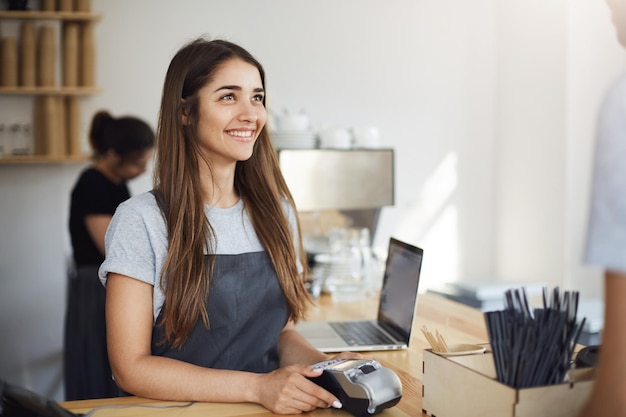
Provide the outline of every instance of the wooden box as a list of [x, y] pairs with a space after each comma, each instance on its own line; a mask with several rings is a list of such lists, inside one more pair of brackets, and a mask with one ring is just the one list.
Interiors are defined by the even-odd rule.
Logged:
[[547, 386], [519, 389], [512, 388], [497, 381], [492, 352], [488, 351], [483, 354], [445, 357], [434, 353], [429, 349], [423, 353], [422, 407], [425, 414], [435, 417], [529, 417], [545, 416], [556, 417], [575, 417], [589, 396], [594, 383], [592, 368], [571, 370], [569, 377], [572, 382]]

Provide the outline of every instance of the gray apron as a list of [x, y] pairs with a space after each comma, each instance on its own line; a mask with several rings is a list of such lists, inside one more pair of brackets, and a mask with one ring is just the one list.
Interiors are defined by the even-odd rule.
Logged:
[[279, 365], [278, 348], [278, 338], [289, 317], [289, 308], [279, 283], [273, 266], [266, 252], [256, 252], [236, 255], [216, 255], [214, 271], [207, 302], [207, 309], [211, 328], [207, 330], [200, 318], [181, 349], [173, 348], [169, 342], [161, 343], [164, 338], [164, 328], [158, 325], [168, 302], [164, 305], [153, 329], [152, 340], [152, 354], [176, 359], [208, 368], [236, 370], [264, 373], [277, 369]]

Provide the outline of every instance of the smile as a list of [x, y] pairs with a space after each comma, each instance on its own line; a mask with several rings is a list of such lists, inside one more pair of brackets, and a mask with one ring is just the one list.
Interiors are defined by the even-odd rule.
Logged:
[[253, 130], [230, 130], [225, 132], [227, 134], [241, 140], [253, 140], [255, 131]]

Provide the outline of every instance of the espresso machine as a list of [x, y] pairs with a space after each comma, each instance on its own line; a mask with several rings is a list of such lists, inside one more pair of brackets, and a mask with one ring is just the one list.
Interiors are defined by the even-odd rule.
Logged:
[[323, 218], [339, 219], [346, 226], [357, 228], [368, 228], [373, 239], [382, 207], [394, 205], [394, 149], [353, 149], [279, 149], [278, 154], [281, 171], [294, 198], [303, 228], [303, 238], [307, 252], [320, 252], [324, 250], [319, 238], [325, 234]]

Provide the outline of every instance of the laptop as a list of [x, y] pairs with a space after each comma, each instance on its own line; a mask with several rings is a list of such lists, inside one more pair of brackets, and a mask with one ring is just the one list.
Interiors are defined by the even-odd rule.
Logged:
[[390, 350], [406, 349], [409, 344], [415, 311], [417, 304], [418, 287], [423, 255], [422, 249], [391, 237], [389, 243], [388, 254], [382, 286], [377, 318], [376, 320], [322, 321], [304, 321], [297, 324], [297, 330], [315, 347], [324, 352]]

